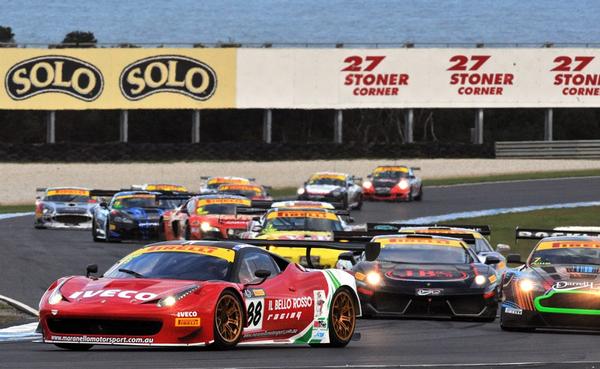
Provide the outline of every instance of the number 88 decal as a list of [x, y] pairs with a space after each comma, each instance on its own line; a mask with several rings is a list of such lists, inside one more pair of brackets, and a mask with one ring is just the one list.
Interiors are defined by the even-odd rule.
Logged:
[[262, 327], [263, 316], [264, 306], [264, 299], [246, 299], [247, 309], [247, 315], [248, 327], [245, 329], [252, 330], [261, 329]]

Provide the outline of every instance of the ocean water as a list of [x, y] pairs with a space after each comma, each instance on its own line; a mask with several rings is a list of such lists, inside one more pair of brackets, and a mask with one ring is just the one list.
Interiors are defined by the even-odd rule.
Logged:
[[600, 0], [546, 0], [540, 1], [518, 0], [406, 0], [402, 1], [382, 0], [261, 0], [253, 1], [231, 0], [33, 0], [0, 0], [0, 25], [12, 27], [18, 43], [59, 43], [67, 32], [75, 30], [93, 31], [100, 43], [197, 43], [235, 42], [246, 43], [400, 43], [408, 41], [418, 43], [544, 43], [600, 43]]

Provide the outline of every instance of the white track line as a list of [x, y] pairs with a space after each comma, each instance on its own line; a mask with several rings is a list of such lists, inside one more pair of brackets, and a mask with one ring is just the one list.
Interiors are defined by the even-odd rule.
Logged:
[[5, 219], [7, 219], [19, 217], [31, 215], [34, 215], [34, 212], [22, 212], [18, 213], [12, 213], [0, 214], [0, 220]]

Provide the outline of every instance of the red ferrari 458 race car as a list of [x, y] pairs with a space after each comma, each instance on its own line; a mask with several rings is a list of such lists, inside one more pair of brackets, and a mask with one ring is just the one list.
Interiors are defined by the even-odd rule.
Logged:
[[[97, 272], [97, 265], [88, 265], [87, 276], [63, 277], [52, 283], [41, 299], [39, 318], [44, 342], [54, 344], [64, 349], [86, 350], [97, 344], [180, 346], [211, 345], [220, 348], [232, 347], [239, 343], [268, 344], [276, 343], [345, 346], [353, 337], [356, 319], [361, 313], [354, 277], [343, 270], [307, 270], [259, 247], [233, 241], [172, 241], [152, 244], [125, 256], [99, 278], [92, 275]], [[267, 241], [271, 244], [307, 248], [307, 255], [312, 247], [364, 251], [368, 259], [375, 260], [381, 246], [375, 243], [346, 243], [298, 241]], [[264, 241], [249, 241], [263, 246]]]
[[238, 238], [240, 234], [246, 231], [256, 212], [262, 212], [266, 210], [256, 209], [251, 211], [252, 201], [244, 197], [232, 195], [214, 194], [216, 195], [205, 195], [193, 197], [177, 209], [164, 213], [161, 222], [165, 240], [185, 239], [189, 240]]
[[369, 178], [362, 183], [364, 200], [380, 200], [403, 201], [422, 200], [423, 194], [422, 182], [420, 178], [415, 175], [414, 171], [420, 169], [404, 166], [379, 166], [366, 178]]

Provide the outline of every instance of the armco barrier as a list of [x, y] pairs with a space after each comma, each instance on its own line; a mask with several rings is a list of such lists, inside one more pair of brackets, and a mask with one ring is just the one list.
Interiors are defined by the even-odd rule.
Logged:
[[390, 144], [379, 145], [356, 143], [335, 144], [329, 143], [277, 143], [269, 144], [245, 142], [225, 142], [221, 143], [178, 144], [152, 143], [110, 143], [96, 144], [74, 143], [40, 144], [0, 144], [0, 162], [158, 162], [181, 161], [234, 161], [238, 160], [255, 161], [346, 159], [444, 158], [493, 158], [493, 148], [492, 144], [478, 145], [459, 143], [438, 143]]
[[495, 147], [495, 153], [497, 158], [525, 158], [538, 159], [542, 158], [561, 159], [596, 159], [600, 158], [600, 140], [573, 140], [571, 141], [514, 141], [496, 142]]

